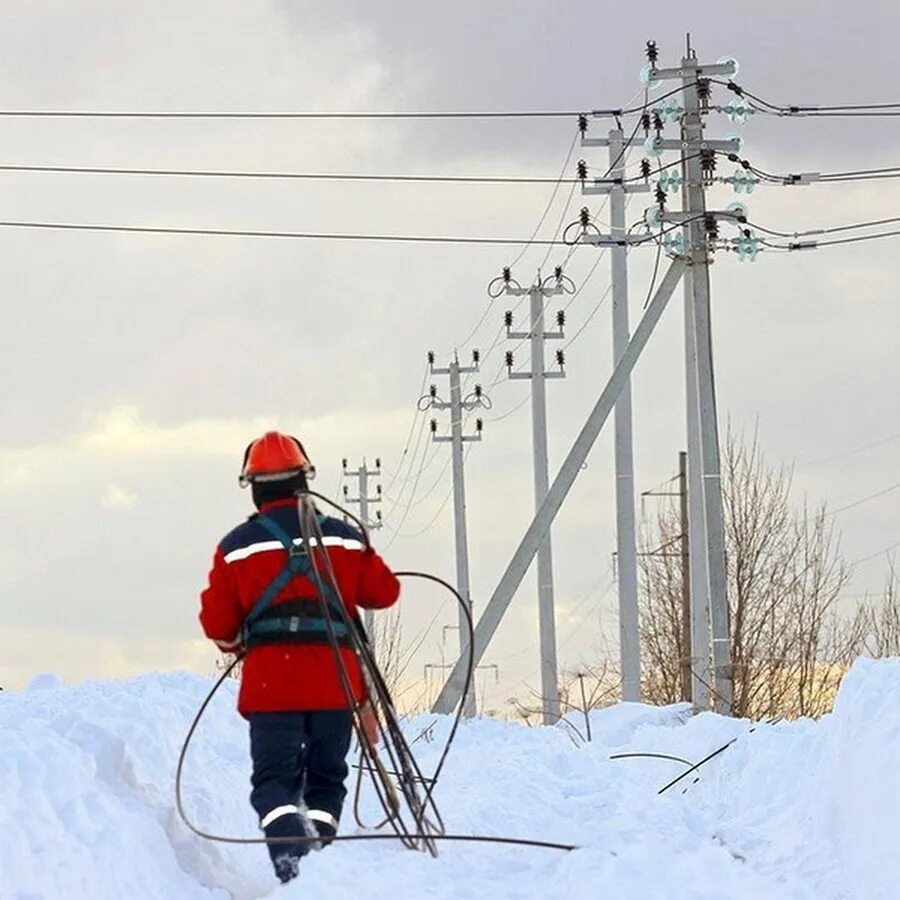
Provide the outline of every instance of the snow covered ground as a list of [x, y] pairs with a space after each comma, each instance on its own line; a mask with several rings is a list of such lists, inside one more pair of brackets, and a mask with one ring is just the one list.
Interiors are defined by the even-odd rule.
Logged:
[[[439, 860], [380, 843], [338, 845], [304, 860], [300, 879], [285, 888], [276, 886], [263, 848], [207, 844], [187, 833], [173, 808], [173, 774], [177, 754], [191, 717], [211, 682], [180, 673], [66, 687], [44, 678], [22, 694], [0, 694], [0, 898], [158, 898], [168, 900], [259, 897], [388, 900], [400, 898], [567, 898], [740, 900], [884, 900], [900, 896], [900, 765], [900, 660], [859, 662], [845, 680], [833, 715], [821, 721], [757, 727], [707, 714], [691, 718], [683, 708], [615, 707], [592, 715], [593, 742], [585, 746], [564, 729], [532, 729], [486, 719], [463, 726], [436, 796], [451, 831], [553, 839], [581, 846], [574, 852], [469, 844], [445, 845]], [[232, 835], [258, 835], [247, 800], [249, 766], [245, 725], [233, 710], [233, 684], [216, 699], [193, 746], [186, 775], [187, 805], [200, 825]], [[663, 797], [656, 790], [684, 768], [674, 761], [643, 759], [610, 761], [614, 752], [652, 751], [698, 760], [736, 735], [735, 745]], [[425, 771], [434, 764], [449, 723], [442, 718], [415, 747]], [[410, 734], [419, 734], [434, 718], [409, 723]]]

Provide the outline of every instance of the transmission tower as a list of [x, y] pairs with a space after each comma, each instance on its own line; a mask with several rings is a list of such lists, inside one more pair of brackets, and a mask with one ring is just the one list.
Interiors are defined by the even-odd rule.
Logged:
[[[429, 405], [433, 410], [450, 410], [450, 435], [438, 435], [438, 419], [432, 419], [430, 425], [433, 441], [451, 443], [456, 555], [457, 589], [471, 615], [473, 608], [470, 585], [467, 532], [464, 460], [464, 443], [482, 440], [483, 420], [478, 417], [474, 434], [463, 434], [463, 413], [472, 411], [483, 406], [483, 396], [481, 386], [476, 384], [473, 393], [463, 398], [461, 376], [479, 372], [480, 353], [476, 349], [472, 355], [472, 365], [461, 367], [457, 353], [447, 367], [437, 369], [433, 352], [427, 353], [431, 375], [447, 375], [449, 383], [449, 401], [441, 400], [435, 384], [429, 388]], [[470, 654], [467, 623], [465, 613], [459, 610], [459, 639], [460, 661], [465, 664]], [[476, 709], [474, 692], [470, 692], [465, 705], [464, 714], [469, 717], [474, 716]]]
[[[557, 315], [557, 328], [554, 332], [545, 330], [545, 305], [548, 297], [574, 292], [575, 286], [557, 267], [554, 276], [542, 279], [540, 273], [532, 286], [523, 287], [513, 280], [509, 269], [505, 269], [502, 276], [505, 294], [518, 297], [528, 296], [530, 303], [528, 331], [514, 331], [514, 316], [511, 310], [505, 311], [504, 322], [508, 339], [530, 342], [530, 369], [523, 371], [514, 371], [514, 351], [506, 351], [506, 362], [509, 379], [522, 379], [531, 381], [534, 497], [536, 511], [540, 509], [549, 488], [546, 379], [565, 378], [563, 350], [558, 350], [556, 356], [558, 370], [546, 371], [545, 344], [547, 340], [563, 339], [565, 315], [561, 310]], [[549, 529], [537, 550], [537, 568], [542, 712], [542, 720], [545, 725], [555, 724], [560, 717], [560, 712], [551, 536]]]

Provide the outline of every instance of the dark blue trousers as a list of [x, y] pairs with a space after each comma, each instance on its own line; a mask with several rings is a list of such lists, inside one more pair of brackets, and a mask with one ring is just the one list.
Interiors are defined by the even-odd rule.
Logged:
[[[350, 746], [352, 729], [352, 713], [348, 710], [254, 713], [249, 715], [251, 752], [253, 764], [251, 803], [263, 823], [272, 816], [264, 829], [267, 835], [305, 834], [295, 812], [297, 804], [303, 802], [309, 810], [309, 817], [323, 834], [334, 834], [347, 791], [343, 784], [349, 771], [345, 760]], [[301, 849], [283, 845], [268, 845], [273, 861], [287, 853], [299, 856]]]

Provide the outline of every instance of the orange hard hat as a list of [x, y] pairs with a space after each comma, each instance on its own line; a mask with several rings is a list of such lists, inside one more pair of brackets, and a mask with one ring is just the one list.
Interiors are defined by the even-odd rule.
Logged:
[[275, 431], [270, 431], [248, 445], [244, 455], [244, 459], [239, 481], [244, 487], [255, 481], [280, 481], [302, 473], [308, 478], [312, 478], [316, 471], [310, 463], [301, 442], [297, 438]]

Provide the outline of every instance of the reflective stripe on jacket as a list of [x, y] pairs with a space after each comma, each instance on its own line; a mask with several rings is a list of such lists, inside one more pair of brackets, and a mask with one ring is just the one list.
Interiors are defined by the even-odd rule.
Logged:
[[[348, 703], [331, 647], [323, 643], [285, 644], [254, 646], [243, 662], [238, 706], [241, 713], [347, 708]], [[229, 533], [216, 549], [207, 587], [201, 594], [200, 622], [206, 635], [221, 647], [234, 642], [248, 613], [286, 564], [286, 551], [253, 516]], [[359, 607], [376, 609], [391, 606], [399, 597], [399, 582], [376, 552], [367, 550], [358, 531], [336, 518], [323, 518], [320, 523], [325, 545], [346, 608], [351, 618]], [[264, 505], [260, 511], [276, 521], [292, 538], [300, 538], [296, 500], [284, 500]], [[274, 606], [299, 598], [316, 596], [312, 581], [300, 575], [290, 581], [274, 600]], [[354, 654], [347, 648], [340, 649], [356, 700], [363, 696], [362, 680]]]

